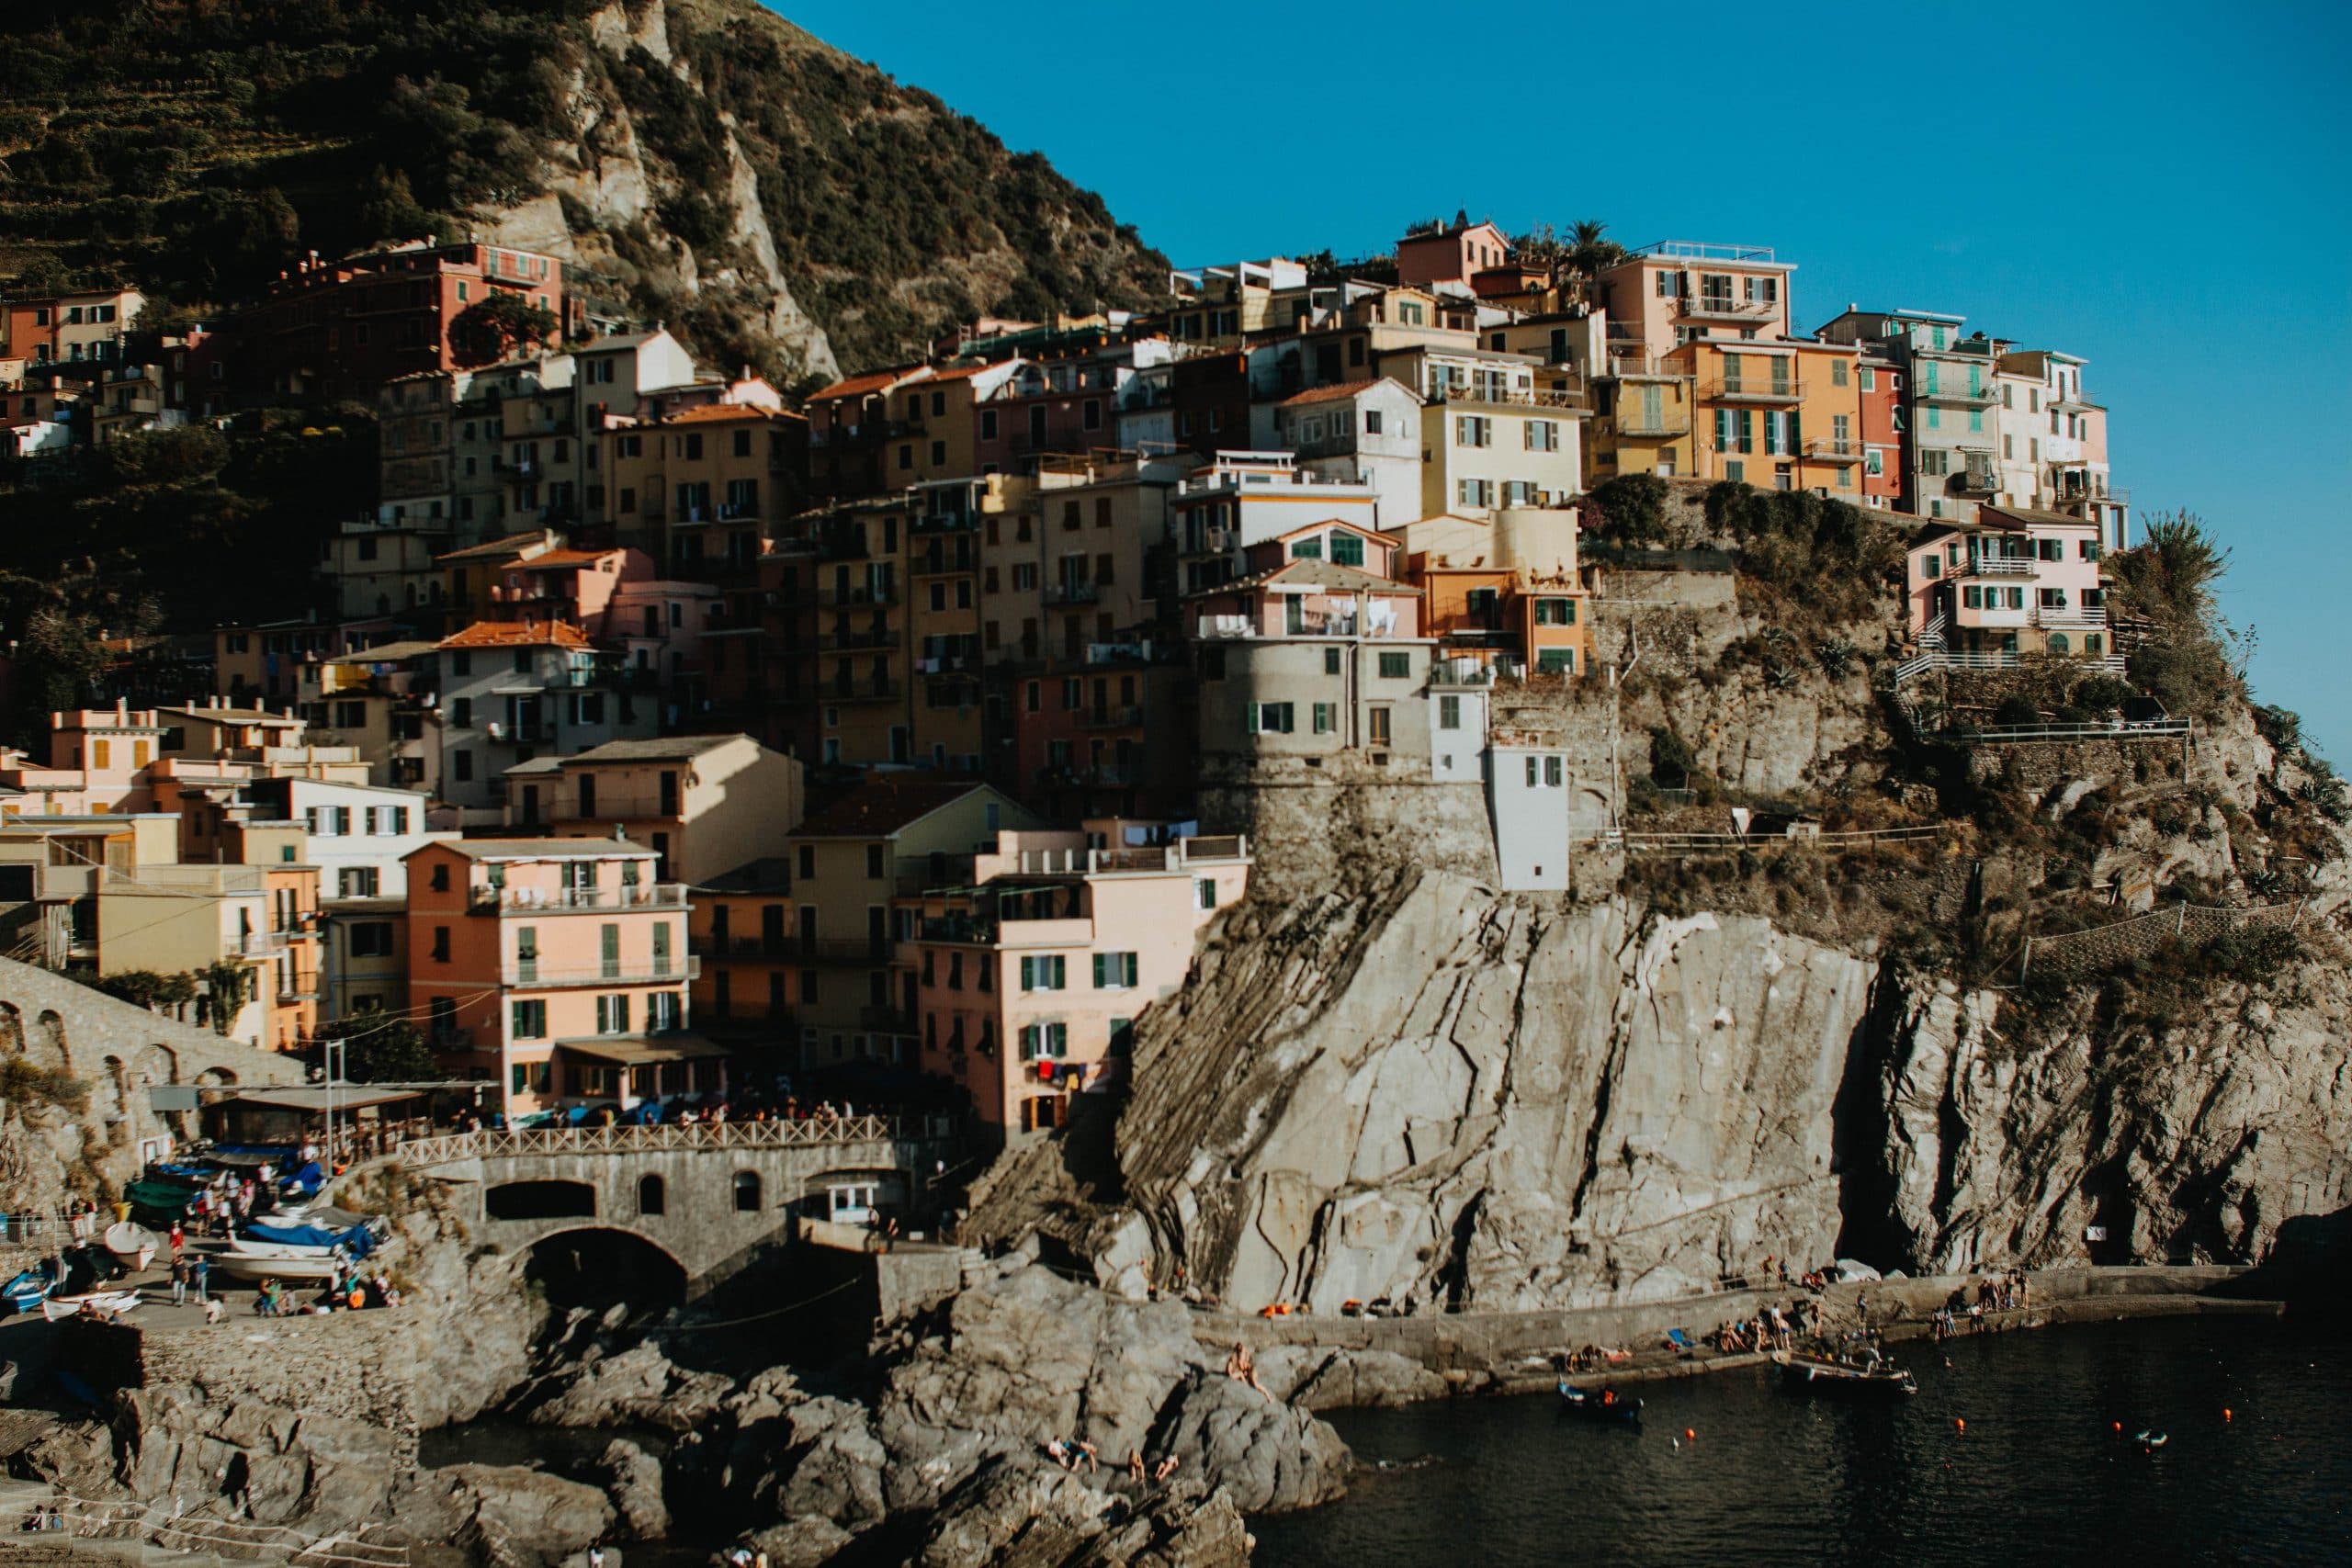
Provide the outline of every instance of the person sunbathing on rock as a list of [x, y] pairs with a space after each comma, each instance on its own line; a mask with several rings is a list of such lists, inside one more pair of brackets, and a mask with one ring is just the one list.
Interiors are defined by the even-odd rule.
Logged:
[[1256, 1372], [1253, 1360], [1245, 1344], [1237, 1341], [1225, 1364], [1225, 1372], [1227, 1377], [1255, 1389], [1270, 1402], [1274, 1398], [1260, 1380]]

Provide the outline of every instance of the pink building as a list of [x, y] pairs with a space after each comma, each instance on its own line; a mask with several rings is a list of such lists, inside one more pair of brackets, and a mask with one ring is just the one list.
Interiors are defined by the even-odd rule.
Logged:
[[502, 621], [565, 621], [599, 641], [613, 638], [625, 629], [612, 612], [629, 586], [650, 581], [655, 576], [654, 563], [645, 552], [631, 547], [597, 549], [554, 548], [507, 564], [491, 586], [487, 618]]
[[1425, 287], [1437, 282], [1470, 280], [1476, 273], [1503, 266], [1510, 254], [1510, 239], [1490, 221], [1469, 222], [1464, 212], [1458, 212], [1453, 224], [1432, 231], [1407, 236], [1396, 244], [1398, 281], [1408, 287]]
[[2096, 520], [2024, 508], [2000, 509], [1986, 504], [1973, 522], [1933, 525], [1907, 551], [1905, 588], [1908, 629], [1923, 649], [1996, 657], [2031, 652], [2104, 659], [2113, 652], [2105, 610], [2099, 525]]
[[722, 1089], [721, 1050], [688, 1033], [688, 987], [697, 964], [686, 954], [686, 890], [657, 880], [654, 851], [626, 840], [477, 839], [430, 844], [405, 856], [411, 998], [451, 1068], [496, 1080], [509, 1117], [581, 1106], [632, 1109], [647, 1100]]
[[1147, 1007], [1181, 988], [1191, 970], [1195, 935], [1216, 913], [1244, 896], [1251, 860], [1239, 837], [1168, 839], [1159, 826], [1103, 819], [1087, 823], [1083, 831], [1001, 831], [994, 852], [977, 854], [970, 888], [926, 897], [919, 931], [910, 943], [921, 1066], [966, 1086], [979, 1119], [1008, 1141], [1064, 1123], [1074, 1095], [1107, 1089], [1125, 1072], [1135, 1022]]

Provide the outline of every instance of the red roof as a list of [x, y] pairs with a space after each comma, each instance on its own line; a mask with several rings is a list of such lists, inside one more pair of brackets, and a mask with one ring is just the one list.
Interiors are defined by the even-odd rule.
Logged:
[[924, 367], [919, 366], [871, 373], [844, 379], [811, 394], [807, 400], [810, 402], [860, 395], [886, 389]]
[[795, 830], [794, 837], [875, 838], [890, 836], [924, 817], [986, 786], [978, 784], [875, 779], [865, 782], [833, 803], [809, 817]]
[[697, 423], [710, 423], [732, 420], [763, 420], [776, 417], [771, 411], [753, 405], [720, 402], [695, 406], [669, 416], [663, 423], [673, 425]]
[[585, 649], [594, 646], [580, 629], [564, 621], [544, 622], [479, 622], [442, 640], [437, 646], [442, 649], [550, 645], [569, 649]]
[[1347, 382], [1309, 389], [1284, 400], [1280, 406], [1290, 407], [1352, 398], [1378, 384], [1379, 378], [1365, 378]]
[[537, 570], [592, 565], [619, 552], [616, 550], [554, 549], [516, 564], [519, 570]]

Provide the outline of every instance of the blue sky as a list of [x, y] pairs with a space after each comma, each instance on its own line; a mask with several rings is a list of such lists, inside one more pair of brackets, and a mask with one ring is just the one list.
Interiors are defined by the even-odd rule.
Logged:
[[1277, 14], [1046, 0], [996, 9], [926, 0], [789, 0], [775, 6], [802, 27], [981, 120], [1014, 149], [1037, 149], [1181, 265], [1329, 248], [1345, 256], [1385, 247], [1407, 220], [1464, 207], [1510, 230], [1594, 218], [1629, 246], [1666, 238], [1766, 243], [1800, 265], [1792, 287], [1800, 329], [1824, 322], [1849, 303], [1959, 311], [1991, 333], [2086, 356], [2087, 390], [2110, 408], [2113, 473], [2138, 512], [2184, 507], [2201, 515], [2234, 552], [2222, 612], [2258, 634], [2252, 672], [2261, 699], [2297, 709], [2335, 761], [2352, 768], [2352, 6], [2025, 5], [1792, 6], [1678, 19], [1655, 8], [1363, 0], [1340, 8]]

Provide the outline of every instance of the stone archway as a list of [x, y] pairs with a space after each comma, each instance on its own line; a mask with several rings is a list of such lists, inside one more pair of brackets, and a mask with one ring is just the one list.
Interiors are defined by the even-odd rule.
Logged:
[[642, 1234], [604, 1225], [587, 1225], [560, 1231], [533, 1243], [527, 1251], [526, 1278], [542, 1287], [549, 1303], [562, 1307], [626, 1302], [639, 1307], [676, 1305], [685, 1299], [689, 1284], [689, 1270], [674, 1254]]
[[0, 1049], [20, 1055], [26, 1050], [26, 1041], [21, 1012], [13, 1003], [0, 1001]]
[[56, 1010], [44, 1010], [37, 1016], [33, 1039], [28, 1044], [38, 1045], [43, 1052], [53, 1051], [60, 1066], [70, 1072], [73, 1066], [66, 1041], [63, 1021]]

